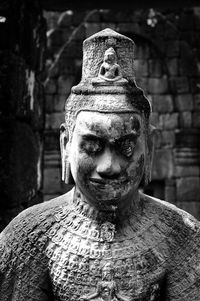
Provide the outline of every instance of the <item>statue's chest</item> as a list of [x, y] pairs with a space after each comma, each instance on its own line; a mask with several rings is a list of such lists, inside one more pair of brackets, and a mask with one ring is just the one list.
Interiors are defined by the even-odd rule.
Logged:
[[[113, 237], [113, 233], [112, 225], [107, 225], [101, 232], [90, 224], [86, 224], [82, 227], [78, 226], [75, 222], [72, 227], [67, 229], [61, 225], [59, 229], [55, 230], [47, 246], [46, 253], [49, 259], [49, 268], [55, 295], [58, 300], [77, 300], [81, 298], [89, 301], [91, 293], [95, 296], [90, 300], [112, 301], [117, 300], [121, 300], [117, 292], [125, 298], [124, 301], [133, 300], [159, 300], [160, 291], [164, 273], [163, 258], [143, 243], [136, 239], [127, 236], [117, 239]], [[106, 266], [110, 266], [111, 271], [107, 271], [108, 275], [106, 277], [104, 269]]]

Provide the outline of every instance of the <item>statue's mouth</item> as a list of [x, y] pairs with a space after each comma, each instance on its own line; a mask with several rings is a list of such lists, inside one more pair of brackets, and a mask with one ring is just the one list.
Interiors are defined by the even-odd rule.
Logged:
[[129, 181], [130, 180], [124, 177], [123, 178], [117, 179], [105, 179], [95, 178], [91, 178], [89, 179], [90, 181], [91, 182], [95, 184], [95, 183], [97, 184], [110, 185], [114, 185], [128, 183]]
[[89, 179], [90, 187], [89, 189], [93, 192], [95, 198], [99, 199], [98, 200], [103, 202], [110, 206], [114, 205], [115, 207], [117, 204], [122, 196], [128, 192], [130, 188], [130, 186], [132, 182], [129, 178], [126, 177], [122, 177], [118, 179], [107, 179], [91, 178]]

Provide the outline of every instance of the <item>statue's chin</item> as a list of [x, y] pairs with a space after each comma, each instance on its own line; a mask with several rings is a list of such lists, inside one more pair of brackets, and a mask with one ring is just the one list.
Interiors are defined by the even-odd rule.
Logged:
[[97, 204], [96, 207], [99, 211], [110, 213], [116, 213], [119, 208], [119, 204], [115, 202], [112, 200], [105, 200], [107, 201], [102, 201]]
[[131, 183], [126, 183], [126, 185], [121, 185], [117, 186], [117, 185], [113, 186], [108, 184], [103, 186], [101, 185], [89, 185], [89, 188], [88, 195], [90, 195], [90, 200], [93, 205], [101, 210], [115, 211], [116, 209], [121, 207], [124, 203], [124, 201], [128, 199], [130, 195], [133, 188], [133, 184], [132, 186]]
[[119, 209], [128, 206], [132, 199], [135, 190], [138, 182], [133, 180], [127, 179], [119, 182], [117, 181], [103, 181], [96, 180], [92, 180], [85, 181], [85, 183], [81, 185], [78, 185], [79, 190], [86, 201], [100, 210], [110, 211], [114, 211], [118, 208]]

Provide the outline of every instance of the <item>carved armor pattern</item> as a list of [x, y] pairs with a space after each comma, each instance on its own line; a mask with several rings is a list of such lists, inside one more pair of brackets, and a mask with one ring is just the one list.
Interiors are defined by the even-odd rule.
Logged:
[[[131, 213], [124, 222], [116, 227], [112, 239], [102, 239], [101, 232], [102, 225], [95, 212], [89, 212], [86, 205], [81, 203], [80, 200], [73, 201], [73, 191], [63, 197], [59, 197], [57, 201], [53, 201], [46, 204], [36, 206], [19, 215], [1, 235], [0, 246], [0, 275], [11, 274], [10, 278], [0, 278], [0, 300], [8, 300], [11, 295], [10, 281], [14, 281], [16, 287], [12, 300], [57, 300], [78, 300], [83, 296], [93, 294], [102, 280], [102, 269], [105, 264], [112, 263], [114, 272], [113, 280], [116, 284], [121, 295], [130, 300], [165, 300], [160, 298], [165, 290], [166, 300], [190, 300], [198, 300], [200, 265], [196, 259], [200, 257], [199, 250], [199, 223], [180, 211], [176, 207], [141, 196], [141, 215]], [[46, 297], [47, 291], [53, 295], [52, 299]], [[194, 295], [189, 295], [192, 290]], [[189, 299], [184, 296], [191, 296]], [[120, 300], [115, 295], [116, 300]], [[45, 285], [48, 289], [44, 290]]]

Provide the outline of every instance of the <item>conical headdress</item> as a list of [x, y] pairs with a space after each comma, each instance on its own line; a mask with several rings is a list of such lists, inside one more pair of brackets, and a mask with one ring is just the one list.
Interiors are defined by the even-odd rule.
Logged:
[[[66, 102], [65, 109], [66, 113], [65, 117], [66, 123], [69, 129], [69, 134], [71, 134], [76, 116], [80, 111], [86, 110], [88, 111], [111, 112], [132, 112], [137, 109], [148, 119], [150, 114], [151, 108], [149, 101], [145, 96], [142, 89], [137, 86], [135, 82], [134, 71], [134, 43], [131, 39], [108, 28], [93, 35], [83, 42], [83, 55], [82, 78], [80, 82], [77, 86], [72, 87], [71, 93]], [[109, 61], [105, 58], [106, 52], [109, 48], [113, 49], [110, 55], [114, 54], [116, 58], [113, 63], [111, 57]]]

